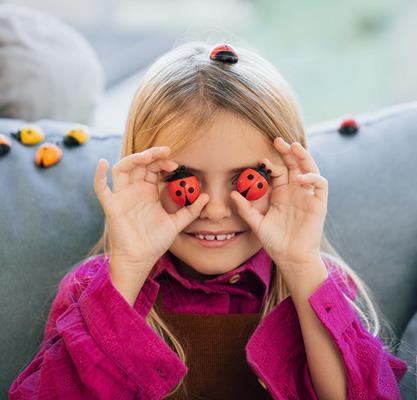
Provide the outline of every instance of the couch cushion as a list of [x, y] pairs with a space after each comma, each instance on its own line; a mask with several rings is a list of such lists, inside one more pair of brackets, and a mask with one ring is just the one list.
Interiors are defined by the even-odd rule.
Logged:
[[32, 120], [42, 118], [91, 123], [94, 110], [102, 94], [104, 83], [103, 69], [91, 45], [73, 28], [58, 18], [42, 11], [21, 5], [11, 4], [0, 4], [0, 116], [6, 118], [24, 118]]

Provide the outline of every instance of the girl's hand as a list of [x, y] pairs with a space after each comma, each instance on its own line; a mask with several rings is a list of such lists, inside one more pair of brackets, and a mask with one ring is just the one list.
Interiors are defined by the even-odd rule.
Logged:
[[107, 178], [106, 174], [108, 163], [106, 159], [99, 159], [94, 182], [94, 189], [106, 215], [111, 245], [111, 255], [125, 261], [128, 265], [148, 265], [150, 269], [154, 264], [169, 248], [178, 234], [198, 216], [208, 199], [208, 194], [202, 194], [192, 205], [179, 209], [176, 213], [170, 214], [166, 212], [159, 200], [159, 171], [164, 170], [170, 172], [178, 167], [177, 163], [166, 158], [170, 151], [169, 146], [152, 147], [142, 152], [129, 155], [118, 161], [112, 168], [113, 190], [112, 192], [107, 185]]
[[311, 155], [300, 143], [296, 142], [290, 145], [280, 138], [276, 138], [273, 144], [282, 157], [286, 166], [284, 173], [281, 166], [274, 165], [266, 158], [262, 160], [271, 171], [271, 191], [270, 207], [264, 216], [256, 208], [237, 191], [231, 193], [232, 198], [236, 201], [239, 213], [245, 220], [257, 236], [265, 249], [274, 261], [281, 266], [309, 265], [312, 261], [320, 259], [320, 246], [327, 208], [328, 184], [327, 180], [321, 176], [318, 168]]

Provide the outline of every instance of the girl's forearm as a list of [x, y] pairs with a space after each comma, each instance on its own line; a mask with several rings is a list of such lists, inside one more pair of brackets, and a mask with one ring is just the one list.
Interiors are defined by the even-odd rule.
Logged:
[[[284, 278], [299, 318], [308, 364], [314, 387], [317, 394], [320, 400], [342, 400], [346, 399], [346, 374], [343, 359], [333, 339], [322, 324], [309, 304], [308, 299], [312, 292], [320, 286], [325, 281], [329, 274], [323, 261], [319, 259], [302, 268], [298, 265], [294, 270], [298, 271], [290, 276], [288, 272]], [[285, 265], [285, 271], [291, 271], [291, 266]]]

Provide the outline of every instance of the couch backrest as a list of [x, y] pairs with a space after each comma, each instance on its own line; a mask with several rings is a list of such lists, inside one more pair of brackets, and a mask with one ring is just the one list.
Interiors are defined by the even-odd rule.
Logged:
[[[12, 150], [0, 159], [0, 202], [2, 209], [0, 216], [0, 320], [4, 322], [0, 328], [0, 346], [1, 396], [5, 394], [12, 381], [36, 353], [42, 338], [45, 321], [58, 284], [63, 275], [78, 262], [98, 239], [104, 227], [104, 214], [93, 190], [93, 179], [98, 159], [103, 157], [110, 161], [110, 168], [120, 157], [121, 135], [102, 136], [101, 132], [92, 130], [90, 140], [84, 145], [73, 148], [65, 148], [62, 160], [51, 168], [42, 169], [33, 164], [37, 146], [27, 147], [12, 139]], [[325, 228], [328, 237], [346, 260], [374, 291], [376, 302], [400, 335], [417, 307], [417, 245], [417, 177], [415, 173], [415, 161], [417, 157], [417, 102], [387, 109], [373, 114], [355, 116], [361, 127], [355, 135], [343, 136], [337, 130], [340, 118], [308, 129], [309, 149], [318, 163], [321, 173], [329, 182], [329, 202]], [[46, 140], [61, 140], [72, 124], [42, 120], [36, 122], [46, 132]], [[27, 122], [0, 118], [0, 132], [9, 135]], [[112, 187], [111, 172], [107, 183]]]

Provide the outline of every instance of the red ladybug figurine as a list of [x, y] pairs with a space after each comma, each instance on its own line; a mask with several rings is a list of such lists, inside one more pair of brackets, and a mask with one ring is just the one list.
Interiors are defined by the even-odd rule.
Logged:
[[238, 62], [238, 56], [236, 52], [230, 45], [224, 44], [219, 44], [221, 45], [217, 45], [211, 50], [210, 55], [210, 59], [216, 61], [220, 61], [233, 64]]
[[168, 189], [171, 199], [176, 203], [181, 206], [187, 206], [193, 203], [198, 197], [200, 193], [200, 187], [199, 182], [196, 176], [187, 171], [185, 166], [182, 165], [174, 171], [170, 176], [165, 179], [166, 182], [168, 182]]
[[259, 168], [248, 168], [241, 173], [238, 179], [237, 184], [237, 189], [240, 194], [248, 200], [252, 201], [258, 199], [264, 195], [268, 191], [269, 187], [269, 183], [268, 174], [271, 174], [272, 171], [269, 169], [265, 171], [266, 164], [261, 163]]
[[355, 119], [351, 118], [349, 119], [347, 119], [343, 120], [338, 129], [339, 133], [347, 135], [353, 134], [357, 132], [359, 128], [359, 125]]

